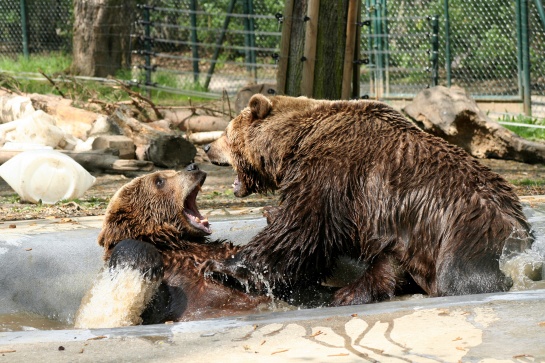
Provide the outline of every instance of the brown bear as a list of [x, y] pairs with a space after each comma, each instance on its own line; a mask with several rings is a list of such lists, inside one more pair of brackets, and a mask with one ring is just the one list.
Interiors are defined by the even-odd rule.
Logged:
[[415, 285], [431, 296], [438, 296], [507, 291], [511, 280], [501, 272], [498, 261], [505, 247], [513, 251], [528, 248], [532, 241], [531, 232], [517, 196], [507, 182], [459, 148], [420, 130], [387, 104], [374, 101], [333, 101], [281, 96], [266, 97], [258, 94], [253, 96], [242, 113], [231, 121], [222, 137], [204, 148], [211, 162], [218, 165], [232, 165], [237, 175], [234, 185], [235, 194], [240, 197], [257, 192], [279, 191], [280, 203], [269, 216], [269, 224], [246, 245], [233, 260], [207, 262], [204, 269], [243, 278], [261, 272], [281, 292], [321, 283], [330, 276], [340, 257], [347, 256], [365, 263], [367, 267], [360, 277], [335, 292], [332, 305], [343, 305], [383, 301]]
[[211, 232], [208, 220], [201, 215], [197, 207], [196, 198], [206, 178], [206, 173], [198, 169], [194, 163], [183, 171], [161, 171], [136, 178], [117, 191], [109, 203], [98, 240], [105, 250], [104, 257], [107, 265], [82, 303], [75, 322], [76, 327], [94, 328], [126, 325], [158, 323], [168, 321], [182, 321], [256, 311], [260, 304], [269, 302], [269, 298], [263, 295], [257, 296], [241, 291], [240, 286], [205, 278], [199, 269], [199, 264], [210, 259], [226, 259], [237, 253], [240, 248], [224, 241], [210, 241], [206, 238]]

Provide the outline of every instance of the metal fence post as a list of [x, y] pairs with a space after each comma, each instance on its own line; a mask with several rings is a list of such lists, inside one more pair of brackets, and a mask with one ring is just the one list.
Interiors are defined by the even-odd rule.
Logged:
[[451, 87], [452, 76], [451, 75], [451, 70], [452, 62], [451, 58], [450, 35], [450, 25], [449, 4], [449, 0], [444, 0], [444, 5], [445, 27], [445, 57], [446, 77], [447, 87]]
[[255, 33], [254, 35], [255, 28], [253, 16], [253, 7], [252, 0], [243, 0], [243, 11], [246, 16], [243, 21], [244, 28], [245, 32], [244, 36], [245, 42], [245, 59], [248, 64], [247, 69], [250, 73], [251, 81], [256, 82], [257, 78], [257, 70], [255, 65], [256, 61], [255, 46]]
[[233, 12], [236, 0], [230, 0], [222, 29], [216, 43], [210, 66], [206, 76], [204, 87], [207, 91], [209, 86], [219, 55], [220, 49], [225, 37], [226, 32], [230, 22], [231, 16], [229, 15]]
[[[151, 37], [150, 10], [149, 6], [143, 6], [143, 17], [145, 29], [145, 37], [144, 41], [145, 53], [145, 71], [146, 69], [145, 78], [145, 85], [150, 87], [151, 83], [151, 71], [152, 73], [151, 64]], [[148, 88], [148, 96], [151, 96], [151, 89]]]
[[28, 31], [28, 30], [27, 7], [26, 0], [21, 0], [20, 3], [21, 18], [22, 34], [22, 38], [23, 52], [25, 59], [29, 59], [29, 52]]
[[380, 0], [372, 0], [372, 4], [374, 20], [373, 22], [374, 28], [374, 32], [375, 45], [374, 43], [376, 62], [375, 67], [376, 77], [376, 95], [375, 93], [376, 100], [382, 98], [384, 90], [384, 78], [383, 74], [384, 68], [383, 48], [382, 30], [381, 17]]
[[389, 79], [389, 36], [388, 21], [387, 0], [382, 0], [381, 7], [381, 16], [383, 19], [381, 24], [382, 24], [383, 39], [382, 43], [383, 45], [382, 49], [383, 53], [383, 65], [385, 69], [384, 71], [385, 93], [387, 96], [390, 92], [389, 87], [390, 82]]
[[537, 9], [541, 23], [543, 31], [545, 32], [545, 12], [543, 6], [543, 4], [541, 0], [535, 0], [535, 5]]
[[438, 86], [438, 64], [439, 42], [439, 15], [434, 15], [431, 19], [432, 32], [431, 41], [432, 50], [431, 54], [432, 72], [432, 86]]
[[531, 107], [531, 89], [530, 66], [529, 37], [529, 28], [528, 23], [529, 19], [528, 14], [528, 0], [520, 0], [520, 23], [522, 54], [522, 69], [523, 101], [524, 113], [528, 116], [532, 116]]
[[199, 83], [199, 58], [198, 47], [197, 28], [196, 30], [197, 24], [196, 16], [197, 6], [197, 0], [190, 0], [190, 11], [191, 39], [192, 54], [193, 76], [194, 83]]

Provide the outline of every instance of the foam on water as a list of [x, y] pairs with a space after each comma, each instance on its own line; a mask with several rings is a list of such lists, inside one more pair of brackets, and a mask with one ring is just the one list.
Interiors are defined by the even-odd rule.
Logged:
[[520, 253], [512, 253], [507, 244], [500, 261], [500, 267], [503, 273], [510, 277], [513, 281], [513, 285], [510, 291], [515, 291], [535, 289], [545, 289], [545, 206], [535, 208], [525, 207], [524, 212], [532, 227], [535, 239], [531, 247]]
[[129, 268], [122, 268], [113, 270], [107, 269], [101, 271], [94, 282], [92, 287], [84, 297], [75, 319], [75, 328], [107, 328], [140, 324], [142, 320], [140, 316], [146, 306], [149, 302], [161, 281], [151, 281], [142, 277], [142, 272]]

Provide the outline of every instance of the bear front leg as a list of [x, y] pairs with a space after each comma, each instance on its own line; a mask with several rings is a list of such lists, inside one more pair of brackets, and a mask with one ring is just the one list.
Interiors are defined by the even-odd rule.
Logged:
[[223, 260], [215, 260], [211, 259], [204, 262], [199, 266], [200, 273], [204, 274], [205, 277], [214, 278], [221, 280], [231, 278], [238, 280], [242, 285], [248, 287], [249, 281], [253, 275], [249, 268], [244, 263], [239, 253], [230, 258]]
[[388, 255], [380, 255], [375, 258], [363, 274], [357, 280], [342, 288], [336, 291], [333, 298], [332, 305], [335, 306], [362, 304], [378, 302], [392, 298], [394, 296], [397, 283], [397, 276], [396, 269]]
[[105, 328], [133, 325], [142, 323], [141, 315], [148, 304], [158, 289], [163, 278], [163, 262], [161, 253], [151, 244], [136, 240], [128, 239], [120, 242], [114, 247], [107, 266], [100, 272], [92, 287], [83, 299], [75, 319], [75, 328]]

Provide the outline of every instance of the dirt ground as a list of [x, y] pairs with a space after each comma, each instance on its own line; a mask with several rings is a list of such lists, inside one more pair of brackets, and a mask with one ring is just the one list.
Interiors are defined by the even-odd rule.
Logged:
[[[144, 173], [131, 173], [126, 175], [116, 174], [93, 174], [97, 178], [94, 185], [79, 200], [63, 202], [59, 202], [54, 205], [38, 205], [27, 203], [20, 203], [19, 196], [0, 178], [0, 221], [59, 218], [69, 218], [87, 216], [103, 215], [109, 200], [116, 190], [133, 178]], [[210, 209], [256, 207], [275, 204], [277, 197], [273, 195], [264, 196], [254, 195], [244, 198], [236, 198], [233, 194], [231, 185], [234, 181], [235, 175], [231, 168], [213, 166], [200, 150], [195, 160], [203, 170], [208, 173], [207, 179], [198, 198], [199, 209]], [[541, 164], [533, 165], [503, 160], [486, 159], [481, 162], [514, 184], [517, 194], [521, 196], [545, 194], [545, 165]]]

